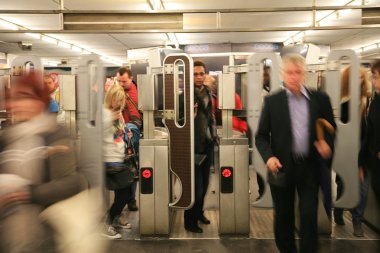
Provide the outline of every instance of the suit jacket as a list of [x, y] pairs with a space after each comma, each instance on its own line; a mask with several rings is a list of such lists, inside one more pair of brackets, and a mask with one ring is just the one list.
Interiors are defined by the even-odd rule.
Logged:
[[[283, 167], [280, 171], [284, 173], [289, 173], [289, 168], [292, 164], [292, 146], [293, 142], [287, 94], [285, 89], [276, 92], [269, 96], [265, 97], [264, 104], [260, 117], [258, 129], [256, 133], [255, 142], [257, 148], [265, 163], [267, 162], [270, 157], [274, 156], [278, 158]], [[309, 160], [312, 166], [318, 167], [320, 158], [319, 154], [313, 145], [316, 140], [316, 130], [315, 123], [318, 118], [325, 118], [336, 130], [336, 125], [334, 121], [331, 104], [328, 96], [324, 93], [314, 90], [307, 90], [309, 97], [309, 124], [310, 128], [309, 139]], [[334, 137], [330, 135], [325, 131], [325, 139], [329, 146], [334, 150]], [[277, 180], [271, 173], [268, 173], [268, 179], [270, 183]]]

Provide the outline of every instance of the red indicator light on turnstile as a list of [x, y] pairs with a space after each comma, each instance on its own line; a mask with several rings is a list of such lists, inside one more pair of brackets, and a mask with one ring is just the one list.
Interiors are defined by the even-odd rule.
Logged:
[[227, 178], [231, 177], [232, 173], [230, 169], [227, 168], [222, 171], [222, 176], [226, 178]]
[[151, 177], [152, 175], [151, 171], [147, 169], [148, 170], [144, 170], [142, 173], [142, 177], [146, 178], [147, 179]]

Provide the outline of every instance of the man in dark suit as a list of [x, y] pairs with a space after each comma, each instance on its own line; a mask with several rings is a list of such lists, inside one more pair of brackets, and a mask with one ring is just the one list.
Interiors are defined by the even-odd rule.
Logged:
[[296, 189], [298, 194], [300, 217], [301, 221], [300, 230], [301, 241], [300, 246], [300, 253], [312, 253], [317, 251], [317, 215], [318, 195], [320, 158], [330, 159], [333, 153], [334, 141], [333, 136], [326, 133], [325, 138], [316, 142], [316, 119], [321, 118], [325, 119], [336, 129], [329, 97], [323, 93], [316, 91], [310, 91], [303, 86], [305, 79], [306, 66], [304, 58], [298, 55], [292, 54], [284, 57], [282, 73], [285, 88], [265, 98], [264, 105], [261, 115], [255, 141], [258, 149], [268, 169], [268, 179], [274, 204], [274, 221], [275, 239], [277, 247], [281, 253], [297, 252], [295, 241], [295, 216], [294, 205]]

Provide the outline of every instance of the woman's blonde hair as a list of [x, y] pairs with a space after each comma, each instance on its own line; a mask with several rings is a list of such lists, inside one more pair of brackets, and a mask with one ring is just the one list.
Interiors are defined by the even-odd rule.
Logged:
[[119, 101], [120, 108], [123, 109], [125, 105], [125, 93], [123, 88], [118, 84], [115, 84], [110, 87], [105, 96], [104, 105], [105, 107], [109, 109], [114, 109], [112, 108], [111, 107], [113, 98], [114, 100], [115, 98], [118, 102]]
[[[372, 92], [371, 89], [371, 83], [366, 69], [360, 66], [359, 70], [362, 82], [360, 83], [361, 87], [360, 99], [361, 103], [361, 114], [363, 115], [364, 112], [367, 105], [367, 101], [369, 97], [370, 97]], [[350, 99], [349, 98], [349, 85], [350, 71], [351, 67], [349, 66], [344, 69], [343, 70], [341, 74], [341, 99], [342, 101]]]

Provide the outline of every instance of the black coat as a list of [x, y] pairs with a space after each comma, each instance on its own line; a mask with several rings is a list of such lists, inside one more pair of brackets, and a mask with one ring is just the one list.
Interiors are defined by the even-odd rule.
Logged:
[[[256, 133], [255, 142], [259, 152], [265, 163], [273, 156], [277, 157], [282, 165], [282, 172], [287, 173], [291, 165], [292, 153], [292, 144], [293, 144], [289, 111], [288, 100], [286, 90], [281, 90], [271, 95], [265, 97], [263, 110], [260, 117], [258, 129]], [[309, 157], [314, 166], [318, 167], [319, 154], [315, 148], [314, 143], [316, 140], [316, 131], [315, 123], [318, 118], [325, 118], [336, 130], [336, 125], [334, 121], [331, 104], [328, 96], [324, 93], [312, 90], [307, 90], [310, 98], [309, 103], [310, 128], [309, 141]], [[334, 150], [334, 137], [325, 132], [325, 139], [329, 146]], [[273, 175], [269, 172], [269, 183], [273, 179]]]

